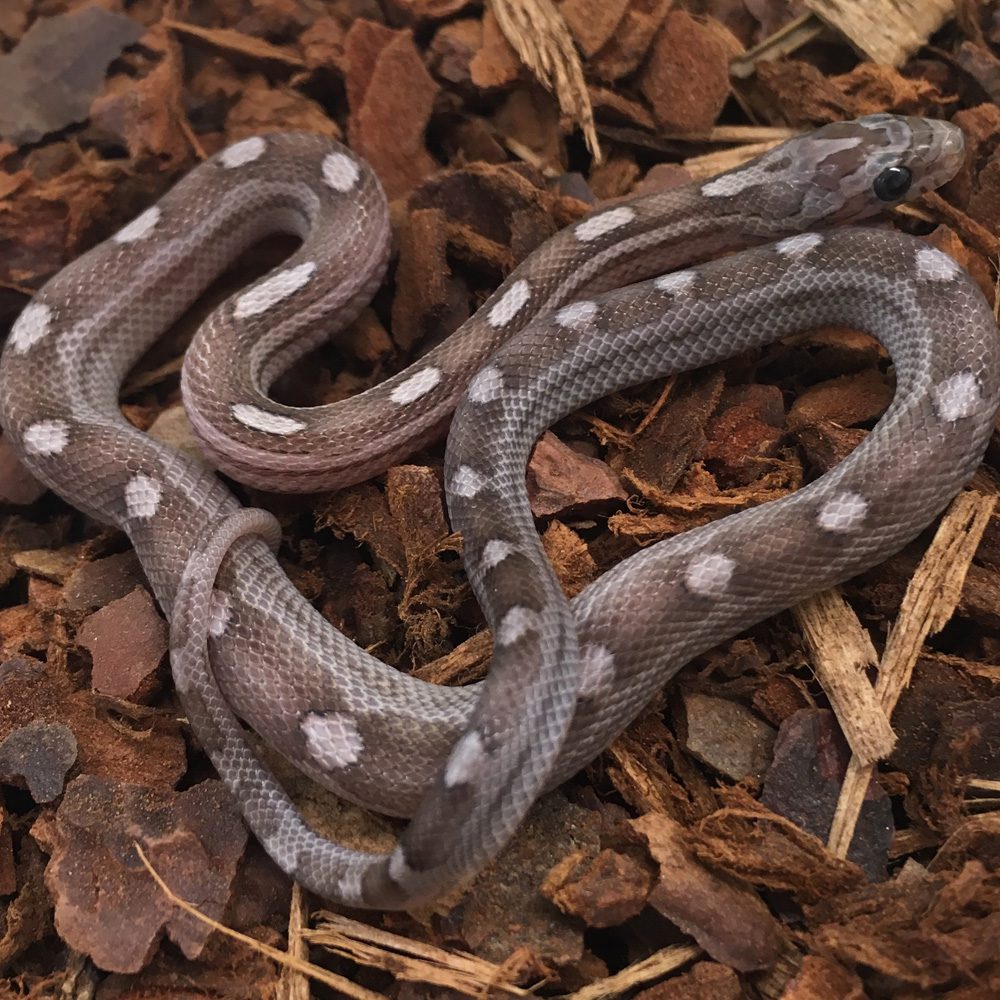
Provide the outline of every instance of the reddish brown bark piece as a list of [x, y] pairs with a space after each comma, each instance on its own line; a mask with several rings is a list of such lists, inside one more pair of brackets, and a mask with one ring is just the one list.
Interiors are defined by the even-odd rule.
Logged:
[[467, 317], [466, 296], [460, 285], [453, 280], [447, 258], [448, 232], [446, 216], [439, 208], [412, 210], [401, 236], [400, 260], [396, 275], [396, 290], [392, 310], [392, 326], [393, 338], [398, 346], [407, 352], [427, 336], [443, 333], [442, 322], [453, 330]]
[[167, 723], [153, 727], [137, 723], [133, 734], [125, 721], [113, 721], [95, 709], [93, 694], [79, 689], [75, 681], [55, 668], [22, 656], [0, 663], [0, 704], [5, 706], [0, 715], [0, 740], [7, 739], [14, 731], [32, 724], [60, 724], [71, 730], [78, 746], [78, 763], [80, 772], [103, 776], [111, 780], [132, 778], [139, 773], [150, 786], [172, 787], [184, 772], [186, 765], [185, 743], [175, 724]]
[[0, 499], [16, 505], [28, 505], [33, 503], [45, 493], [47, 488], [28, 473], [9, 446], [6, 436], [0, 436]]
[[476, 954], [491, 961], [506, 963], [516, 951], [523, 950], [531, 960], [526, 962], [530, 979], [531, 968], [556, 967], [579, 961], [583, 953], [582, 928], [578, 921], [563, 917], [539, 891], [550, 870], [566, 855], [578, 848], [598, 850], [595, 813], [567, 802], [561, 794], [555, 793], [542, 798], [532, 810], [510, 845], [474, 882], [455, 913], [461, 938]]
[[650, 893], [649, 903], [699, 943], [713, 958], [740, 971], [748, 971], [770, 967], [788, 945], [781, 927], [757, 895], [704, 868], [694, 857], [685, 843], [682, 826], [665, 815], [651, 813], [631, 822], [632, 826], [648, 845], [651, 855], [659, 865], [659, 880]]
[[700, 458], [707, 438], [707, 425], [723, 393], [724, 377], [719, 371], [710, 371], [683, 378], [678, 382], [666, 403], [629, 448], [613, 449], [609, 464], [636, 490], [655, 499], [675, 490], [693, 460]]
[[[908, 777], [907, 811], [916, 819], [935, 828], [948, 830], [965, 809], [963, 784], [955, 779], [958, 773], [971, 774], [989, 780], [1000, 780], [1000, 750], [998, 746], [997, 697], [983, 697], [963, 671], [955, 666], [920, 659], [915, 667], [911, 683], [903, 693], [893, 716], [894, 727], [899, 734], [899, 741], [890, 758], [890, 763]], [[997, 589], [995, 584], [986, 595], [996, 599]]]
[[686, 185], [691, 182], [692, 178], [689, 172], [684, 168], [676, 164], [655, 164], [645, 175], [631, 193], [635, 195], [643, 195], [656, 193], [669, 190]]
[[861, 870], [851, 862], [836, 858], [828, 852], [821, 841], [786, 818], [775, 814], [738, 787], [717, 791], [727, 805], [701, 820], [696, 829], [688, 831], [692, 851], [715, 870], [727, 873], [745, 883], [791, 892], [795, 899], [807, 904], [848, 891], [865, 881]]
[[47, 134], [85, 120], [92, 100], [103, 90], [107, 65], [143, 34], [140, 23], [122, 14], [90, 4], [74, 13], [37, 19], [12, 53], [0, 56], [0, 91], [4, 96], [0, 109], [0, 135], [16, 144], [34, 143]]
[[10, 822], [6, 810], [0, 806], [0, 896], [9, 896], [15, 893], [17, 889], [17, 879]]
[[[50, 576], [44, 569], [39, 572], [39, 576], [61, 582], [65, 579], [66, 556], [58, 549], [65, 536], [65, 530], [57, 523], [35, 524], [28, 520], [15, 515], [7, 518], [0, 532], [0, 587], [10, 582], [25, 563], [35, 566], [46, 566], [49, 570], [59, 566], [58, 576]], [[73, 558], [73, 568], [79, 559]], [[27, 569], [31, 574], [36, 569]]]
[[994, 103], [1000, 102], [1000, 60], [986, 47], [967, 40], [959, 45], [955, 55], [956, 64], [973, 78]]
[[376, 557], [385, 561], [397, 572], [402, 575], [406, 567], [404, 547], [388, 508], [388, 503], [384, 493], [371, 483], [364, 483], [335, 493], [316, 509], [315, 521], [316, 529], [331, 529], [339, 538], [348, 535], [369, 546]]
[[404, 465], [392, 467], [388, 472], [386, 495], [390, 513], [397, 523], [399, 536], [402, 541], [408, 570], [414, 571], [422, 567], [429, 555], [434, 554], [443, 541], [451, 534], [445, 515], [440, 486], [437, 477], [431, 469], [422, 466]]
[[819, 474], [828, 471], [845, 459], [867, 436], [868, 431], [855, 428], [845, 428], [833, 421], [818, 420], [813, 423], [796, 430], [796, 436], [806, 456], [809, 466]]
[[11, 732], [0, 744], [0, 777], [7, 781], [16, 777], [23, 778], [33, 799], [40, 803], [52, 802], [62, 791], [66, 775], [76, 760], [78, 747], [72, 731], [62, 723], [33, 722]]
[[686, 133], [702, 133], [713, 127], [730, 92], [729, 60], [741, 50], [739, 43], [718, 23], [699, 20], [682, 10], [673, 10], [668, 14], [661, 27], [639, 80], [639, 87], [650, 103], [658, 123], [665, 129]]
[[[142, 971], [130, 976], [113, 975], [104, 979], [98, 992], [99, 1000], [205, 1000], [210, 997], [219, 1000], [272, 1000], [288, 988], [288, 980], [282, 976], [282, 966], [266, 954], [249, 947], [242, 947], [219, 935], [215, 935], [209, 942], [198, 961], [190, 961], [174, 949], [158, 951]], [[260, 926], [251, 929], [251, 936], [262, 937]]]
[[389, 0], [390, 5], [409, 17], [417, 19], [439, 19], [452, 16], [462, 10], [468, 5], [466, 0]]
[[[1000, 953], [996, 947], [1000, 928], [1000, 872], [987, 868], [979, 858], [970, 858], [954, 872], [928, 874], [917, 865], [908, 865], [894, 881], [877, 886], [864, 886], [851, 893], [830, 897], [807, 911], [807, 919], [817, 928], [809, 937], [812, 948], [850, 967], [858, 967], [899, 984], [897, 995], [911, 997], [949, 996], [987, 999], [1000, 992]], [[950, 989], [960, 983], [967, 991]]]
[[280, 123], [280, 129], [294, 129], [312, 132], [339, 140], [342, 134], [338, 125], [327, 116], [320, 104], [293, 88], [286, 86], [275, 86], [262, 74], [247, 80], [241, 87], [241, 98], [229, 113], [228, 122], [231, 140], [275, 130], [275, 123]]
[[367, 160], [378, 175], [390, 200], [405, 195], [437, 167], [424, 145], [424, 133], [438, 88], [424, 66], [409, 31], [394, 31], [360, 18], [352, 26], [345, 40], [347, 93], [350, 110], [348, 133], [352, 148]]
[[703, 457], [720, 482], [726, 485], [749, 485], [762, 473], [771, 469], [784, 435], [785, 414], [782, 393], [776, 386], [750, 385], [724, 393], [720, 412], [710, 423]]
[[110, 603], [87, 618], [78, 632], [78, 640], [91, 654], [93, 662], [92, 685], [96, 692], [125, 700], [145, 701], [156, 687], [155, 674], [168, 649], [168, 625], [156, 610], [153, 600], [144, 588], [138, 586], [128, 595]]
[[[827, 839], [839, 797], [849, 757], [849, 751], [830, 711], [813, 709], [797, 712], [783, 723], [774, 747], [774, 759], [767, 773], [760, 801], [775, 812], [790, 819], [803, 829], [822, 840]], [[885, 878], [888, 850], [894, 828], [891, 802], [879, 783], [871, 779], [847, 857], [859, 866], [872, 881]]]
[[529, 151], [520, 155], [549, 172], [560, 172], [565, 169], [565, 155], [559, 107], [551, 95], [540, 87], [514, 89], [494, 115], [495, 126], [498, 134], [507, 140], [507, 144], [518, 150]]
[[629, 7], [629, 0], [564, 0], [559, 9], [579, 47], [586, 56], [594, 56], [605, 44], [609, 42]]
[[[120, 141], [127, 148], [135, 161], [152, 164], [161, 172], [190, 166], [192, 152], [183, 105], [183, 58], [179, 46], [163, 24], [156, 24], [141, 38], [142, 50], [155, 54], [142, 73], [122, 73], [112, 78], [102, 95], [96, 99], [91, 109], [92, 124]], [[132, 205], [127, 205], [135, 215], [148, 204], [148, 200], [162, 192], [163, 188], [154, 175], [150, 188]]]
[[470, 78], [474, 86], [486, 90], [507, 86], [518, 79], [522, 71], [522, 66], [516, 54], [500, 28], [492, 11], [487, 7], [482, 20], [482, 47], [472, 58], [469, 65]]
[[546, 432], [537, 443], [528, 465], [527, 476], [527, 490], [532, 512], [536, 517], [578, 515], [591, 515], [613, 509], [629, 496], [617, 476], [603, 461], [580, 454], [561, 441], [551, 432]]
[[46, 883], [56, 900], [55, 920], [60, 936], [72, 947], [90, 956], [102, 970], [135, 973], [148, 961], [164, 932], [190, 958], [198, 957], [212, 929], [176, 908], [157, 887], [136, 857], [135, 842], [142, 847], [152, 865], [175, 893], [197, 906], [207, 917], [221, 918], [248, 835], [232, 799], [219, 782], [207, 781], [178, 793], [82, 776], [69, 784], [51, 830], [51, 860], [46, 872]]
[[598, 576], [597, 567], [585, 541], [574, 530], [557, 520], [553, 520], [545, 530], [542, 540], [545, 552], [557, 575], [567, 597], [573, 598]]
[[452, 650], [449, 638], [458, 610], [468, 597], [469, 591], [456, 557], [461, 551], [460, 541], [451, 532], [445, 517], [441, 487], [436, 473], [428, 468], [417, 466], [398, 466], [389, 470], [387, 481], [387, 502], [399, 536], [403, 541], [406, 566], [403, 589], [397, 613], [405, 628], [405, 644], [415, 663], [422, 665]]
[[875, 419], [881, 415], [892, 401], [893, 389], [878, 370], [866, 370], [855, 375], [845, 376], [816, 385], [800, 395], [791, 408], [788, 418], [789, 427], [794, 431], [821, 421], [831, 422], [842, 427], [852, 427]]
[[969, 214], [993, 233], [1000, 232], [1000, 148], [995, 148], [988, 158], [981, 171], [977, 174], [969, 200], [968, 207]]
[[344, 27], [335, 18], [319, 16], [315, 18], [298, 39], [300, 49], [306, 65], [310, 70], [319, 71], [334, 69], [343, 71], [345, 63], [344, 41], [345, 37]]
[[16, 568], [29, 574], [32, 578], [57, 584], [64, 584], [80, 564], [80, 545], [76, 544], [55, 549], [45, 548], [20, 551], [13, 554], [11, 560]]
[[445, 24], [435, 33], [429, 52], [431, 59], [429, 66], [436, 77], [453, 84], [471, 85], [471, 61], [482, 47], [483, 35], [482, 21], [478, 19], [462, 18]]
[[810, 955], [805, 955], [798, 973], [786, 985], [781, 1000], [861, 1000], [865, 995], [862, 983], [858, 976], [841, 965], [825, 957]]
[[637, 915], [644, 907], [653, 881], [650, 872], [628, 856], [611, 850], [603, 850], [594, 858], [582, 852], [567, 857], [549, 873], [542, 891], [563, 912], [581, 919], [587, 926], [603, 928], [615, 926]]
[[673, 7], [675, 0], [629, 0], [626, 10], [618, 22], [612, 36], [588, 62], [587, 69], [601, 79], [610, 81], [619, 79], [633, 72], [640, 66], [669, 10]]
[[585, 207], [574, 200], [555, 197], [542, 187], [542, 178], [528, 168], [477, 165], [467, 169], [441, 173], [422, 184], [410, 198], [411, 212], [432, 209], [442, 211], [447, 221], [448, 249], [463, 265], [471, 265], [479, 272], [496, 272], [499, 277], [510, 271], [528, 254], [563, 225], [578, 217]]
[[748, 709], [736, 702], [692, 691], [683, 692], [685, 743], [687, 751], [733, 781], [742, 781], [748, 778], [761, 779], [770, 763], [776, 735], [774, 729]]
[[775, 124], [803, 125], [817, 124], [850, 119], [860, 114], [858, 102], [810, 64], [799, 60], [784, 59], [780, 60], [761, 60], [755, 66], [755, 85], [761, 92], [763, 106], [780, 110], [771, 114]]
[[[689, 971], [677, 976], [673, 976], [649, 989], [641, 991], [635, 995], [634, 1000], [744, 1000], [746, 994], [736, 973], [721, 964], [704, 961], [696, 964]], [[782, 996], [782, 1000], [788, 1000], [787, 996]]]
[[135, 551], [129, 551], [84, 563], [69, 577], [64, 588], [62, 606], [68, 610], [92, 610], [103, 606], [130, 593], [138, 586], [142, 586], [144, 582], [141, 566]]
[[16, 896], [4, 903], [2, 934], [0, 938], [0, 968], [7, 970], [11, 961], [52, 933], [51, 899], [44, 885], [43, 874], [46, 860], [33, 837], [22, 837], [16, 865]]

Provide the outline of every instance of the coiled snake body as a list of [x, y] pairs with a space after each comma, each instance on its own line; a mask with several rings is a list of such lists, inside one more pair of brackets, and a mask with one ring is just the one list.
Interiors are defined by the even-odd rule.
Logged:
[[[0, 418], [11, 443], [34, 473], [73, 504], [128, 531], [171, 627], [171, 659], [178, 691], [192, 726], [262, 844], [284, 869], [321, 895], [353, 905], [400, 908], [435, 898], [480, 868], [503, 847], [536, 797], [597, 755], [683, 662], [741, 629], [889, 556], [925, 527], [970, 476], [983, 454], [998, 404], [996, 327], [981, 293], [953, 260], [916, 239], [881, 230], [807, 231], [863, 217], [949, 179], [962, 157], [961, 135], [948, 124], [883, 115], [821, 128], [715, 180], [597, 210], [535, 251], [455, 335], [388, 382], [344, 402], [305, 411], [273, 403], [266, 389], [289, 364], [350, 320], [381, 280], [390, 242], [384, 200], [372, 172], [346, 149], [313, 135], [279, 134], [240, 141], [197, 168], [155, 206], [51, 279], [16, 321], [0, 364]], [[897, 398], [867, 440], [835, 470], [791, 496], [655, 545], [628, 559], [567, 603], [541, 549], [525, 496], [524, 469], [533, 440], [553, 420], [617, 388], [704, 364], [826, 322], [868, 329], [886, 345], [896, 366]], [[244, 510], [208, 466], [154, 441], [125, 422], [116, 403], [120, 380], [154, 340], [247, 245], [276, 230], [299, 234], [303, 245], [284, 265], [218, 308], [199, 332], [185, 360], [183, 384], [191, 422], [217, 466], [259, 487], [304, 491], [332, 488], [370, 477], [440, 433], [457, 404], [446, 456], [445, 483], [453, 523], [464, 535], [467, 572], [495, 636], [489, 679], [474, 688], [446, 689], [418, 682], [381, 664], [332, 628], [289, 582], [270, 551], [278, 536], [269, 514]], [[389, 856], [352, 851], [314, 835], [250, 747], [237, 716], [323, 785], [356, 802], [412, 820]], [[773, 240], [780, 241], [687, 271], [667, 273], [692, 257]]]

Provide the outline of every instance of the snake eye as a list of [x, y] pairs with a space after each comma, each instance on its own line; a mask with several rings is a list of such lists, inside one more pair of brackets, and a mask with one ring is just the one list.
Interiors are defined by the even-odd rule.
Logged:
[[885, 169], [877, 176], [873, 184], [873, 192], [879, 200], [886, 202], [895, 202], [904, 196], [910, 188], [913, 177], [910, 169], [900, 166], [893, 166]]

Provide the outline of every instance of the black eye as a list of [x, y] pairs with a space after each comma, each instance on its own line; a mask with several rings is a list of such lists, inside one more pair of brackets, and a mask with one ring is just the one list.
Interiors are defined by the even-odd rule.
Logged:
[[885, 202], [894, 202], [906, 195], [912, 183], [912, 173], [908, 168], [900, 166], [893, 166], [885, 169], [876, 178], [873, 185], [873, 191], [877, 198]]

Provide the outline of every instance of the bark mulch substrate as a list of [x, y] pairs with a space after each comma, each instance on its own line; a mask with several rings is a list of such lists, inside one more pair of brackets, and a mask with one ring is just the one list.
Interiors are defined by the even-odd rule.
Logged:
[[[251, 840], [178, 711], [166, 662], [167, 628], [124, 536], [85, 519], [42, 489], [1, 449], [0, 630], [0, 996], [219, 997], [508, 995], [799, 1000], [1000, 996], [1000, 534], [995, 443], [975, 480], [934, 528], [885, 565], [696, 659], [586, 772], [540, 802], [510, 849], [460, 897], [429, 913], [317, 915]], [[279, 398], [303, 406], [346, 398], [398, 370], [461, 324], [524, 255], [596, 203], [710, 176], [801, 128], [882, 110], [950, 118], [966, 131], [969, 154], [959, 178], [891, 220], [957, 258], [992, 300], [1000, 240], [1000, 16], [996, 3], [786, 0], [494, 0], [490, 6], [459, 0], [5, 0], [0, 6], [0, 319], [6, 327], [46, 278], [150, 204], [185, 171], [232, 140], [283, 127], [341, 137], [372, 163], [393, 202], [394, 258], [384, 288], [347, 333], [280, 382]], [[829, 469], [866, 436], [892, 396], [891, 365], [878, 344], [860, 332], [826, 328], [710, 369], [621, 392], [562, 422], [540, 441], [527, 476], [540, 533], [569, 594], [640, 547], [791, 491]], [[324, 497], [240, 496], [275, 511], [286, 529], [280, 557], [294, 582], [330, 622], [395, 667], [441, 683], [464, 683], [482, 675], [490, 648], [442, 502], [440, 444], [363, 485]], [[126, 418], [161, 439], [191, 449], [178, 391], [180, 357], [207, 300], [136, 368], [121, 396]], [[286, 777], [310, 818], [323, 831], [378, 849], [391, 842], [393, 827]], [[206, 298], [216, 302], [288, 253], [280, 240], [250, 254]], [[182, 899], [230, 930], [214, 929], [177, 902]]]

